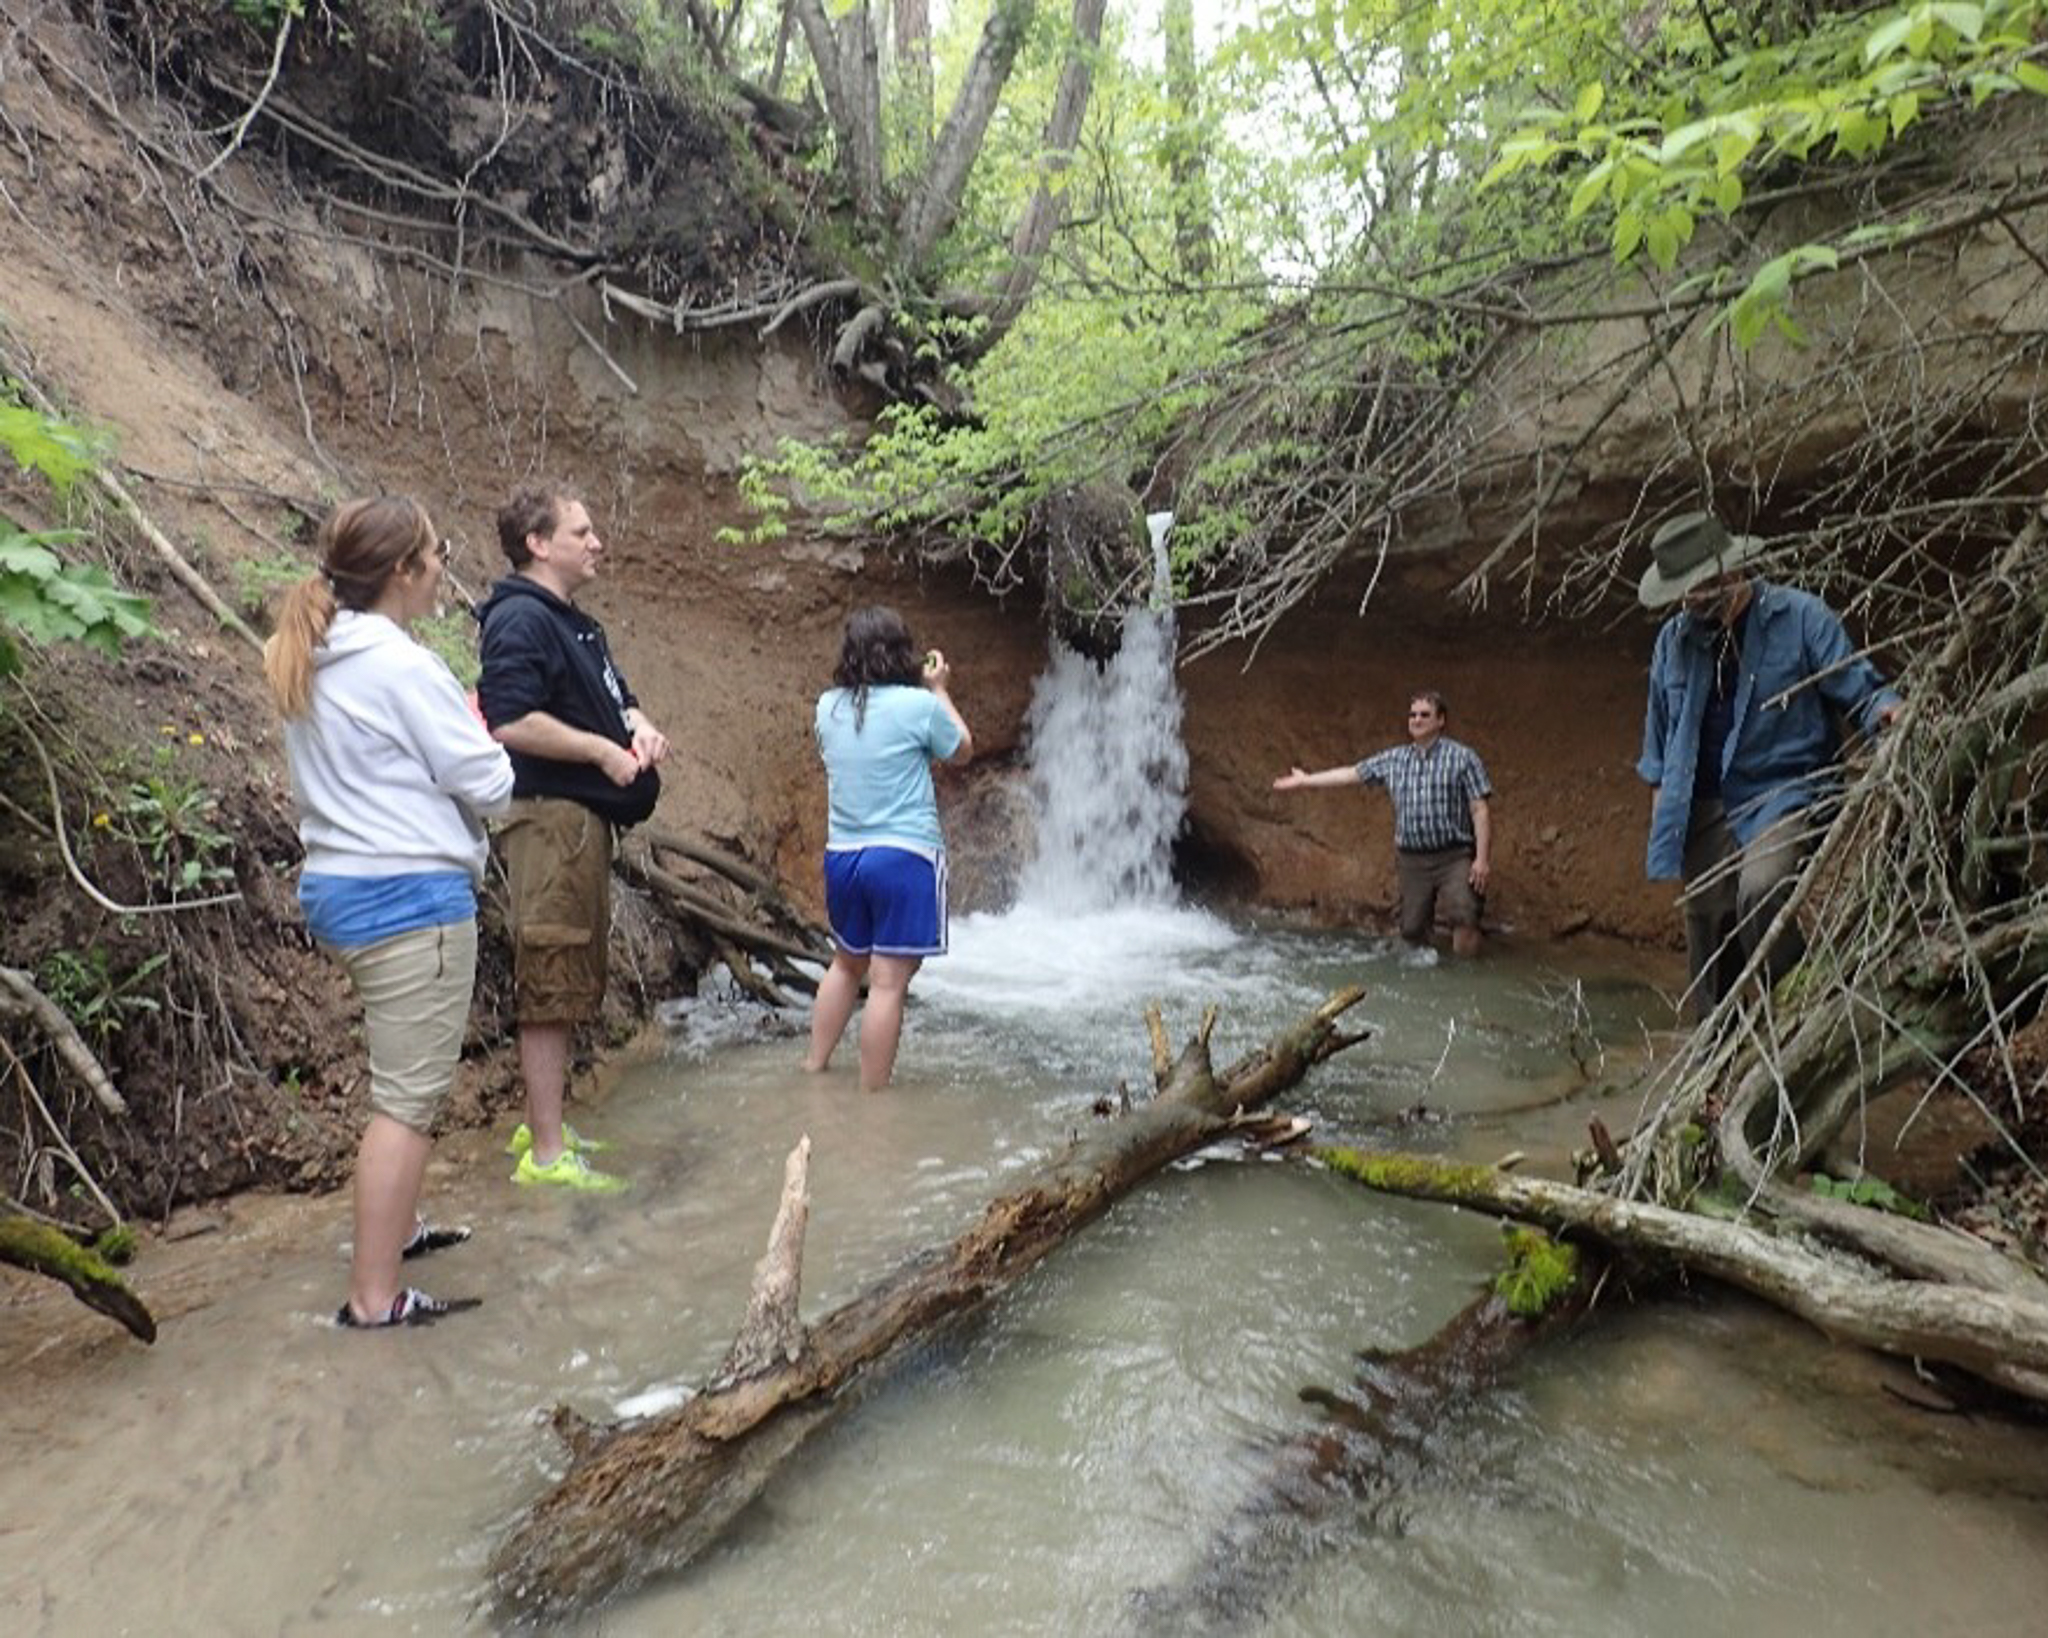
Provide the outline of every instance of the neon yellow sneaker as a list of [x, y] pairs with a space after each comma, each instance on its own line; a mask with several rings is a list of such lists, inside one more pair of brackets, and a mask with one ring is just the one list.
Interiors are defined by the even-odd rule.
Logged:
[[520, 1158], [511, 1180], [519, 1185], [548, 1185], [595, 1193], [616, 1193], [629, 1187], [625, 1179], [593, 1169], [576, 1150], [566, 1149], [550, 1164], [544, 1167], [536, 1165], [530, 1147]]
[[[579, 1133], [565, 1121], [562, 1128], [567, 1149], [587, 1154], [601, 1152], [612, 1147], [608, 1141], [586, 1137]], [[515, 1127], [504, 1152], [515, 1157], [525, 1155], [532, 1147], [532, 1135], [527, 1124], [522, 1122]]]

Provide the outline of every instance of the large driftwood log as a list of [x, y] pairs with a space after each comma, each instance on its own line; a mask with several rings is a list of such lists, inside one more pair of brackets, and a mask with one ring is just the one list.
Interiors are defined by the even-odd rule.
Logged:
[[1595, 1193], [1581, 1188], [1426, 1156], [1330, 1149], [1316, 1152], [1330, 1167], [1384, 1192], [1454, 1203], [1534, 1222], [1556, 1231], [1589, 1236], [1624, 1253], [1676, 1262], [1752, 1293], [1809, 1321], [1830, 1336], [1901, 1357], [1947, 1363], [2025, 1398], [2048, 1401], [2048, 1304], [2006, 1291], [1891, 1278], [1865, 1262], [1812, 1250], [1757, 1227]]
[[[1321, 1061], [1364, 1038], [1335, 1027], [1364, 991], [1347, 988], [1220, 1075], [1212, 1070], [1208, 1044], [1214, 1012], [1163, 1076], [1157, 1097], [1093, 1128], [1024, 1183], [994, 1201], [956, 1241], [914, 1257], [894, 1273], [795, 1337], [798, 1355], [770, 1348], [767, 1368], [738, 1380], [715, 1382], [681, 1407], [589, 1442], [560, 1481], [534, 1505], [493, 1556], [491, 1582], [503, 1614], [529, 1620], [558, 1617], [692, 1559], [761, 1491], [781, 1462], [850, 1400], [848, 1391], [950, 1322], [981, 1307], [1143, 1180], [1222, 1135]], [[794, 1274], [771, 1258], [777, 1280], [793, 1283]], [[802, 1194], [793, 1176], [784, 1201]]]

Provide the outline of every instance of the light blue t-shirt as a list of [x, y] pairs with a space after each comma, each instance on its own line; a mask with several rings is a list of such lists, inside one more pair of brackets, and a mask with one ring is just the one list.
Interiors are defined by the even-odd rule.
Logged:
[[828, 848], [846, 848], [890, 843], [935, 852], [942, 847], [930, 763], [953, 756], [961, 744], [961, 731], [936, 696], [922, 686], [886, 685], [868, 689], [863, 718], [857, 730], [852, 692], [834, 688], [819, 696], [814, 727], [828, 777], [829, 807]]

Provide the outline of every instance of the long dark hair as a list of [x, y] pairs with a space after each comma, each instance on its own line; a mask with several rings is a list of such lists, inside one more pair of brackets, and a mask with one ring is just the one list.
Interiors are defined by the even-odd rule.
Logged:
[[394, 574], [435, 548], [433, 524], [421, 504], [408, 496], [383, 496], [344, 503], [328, 517], [319, 535], [320, 571], [288, 589], [272, 636], [265, 645], [264, 668], [275, 699], [286, 718], [302, 717], [310, 707], [315, 650], [323, 644], [338, 609], [365, 610], [375, 603]]
[[873, 604], [856, 610], [847, 618], [839, 661], [832, 677], [835, 685], [848, 691], [854, 704], [856, 732], [863, 726], [868, 691], [873, 687], [891, 685], [919, 686], [922, 680], [922, 661], [906, 624], [892, 608]]

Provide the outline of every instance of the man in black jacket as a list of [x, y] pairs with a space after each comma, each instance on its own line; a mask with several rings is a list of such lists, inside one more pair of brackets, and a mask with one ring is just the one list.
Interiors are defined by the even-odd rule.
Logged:
[[598, 574], [605, 550], [581, 501], [553, 486], [516, 491], [497, 515], [498, 537], [514, 572], [497, 583], [478, 614], [482, 627], [479, 703], [486, 723], [511, 756], [515, 795], [502, 837], [511, 894], [520, 1057], [528, 1117], [514, 1134], [515, 1181], [607, 1192], [624, 1186], [622, 1180], [588, 1166], [584, 1143], [562, 1119], [573, 1027], [598, 1016], [605, 987], [613, 832], [649, 817], [660, 790], [659, 765], [669, 741], [643, 714], [610, 655], [601, 625], [573, 605], [575, 597]]

